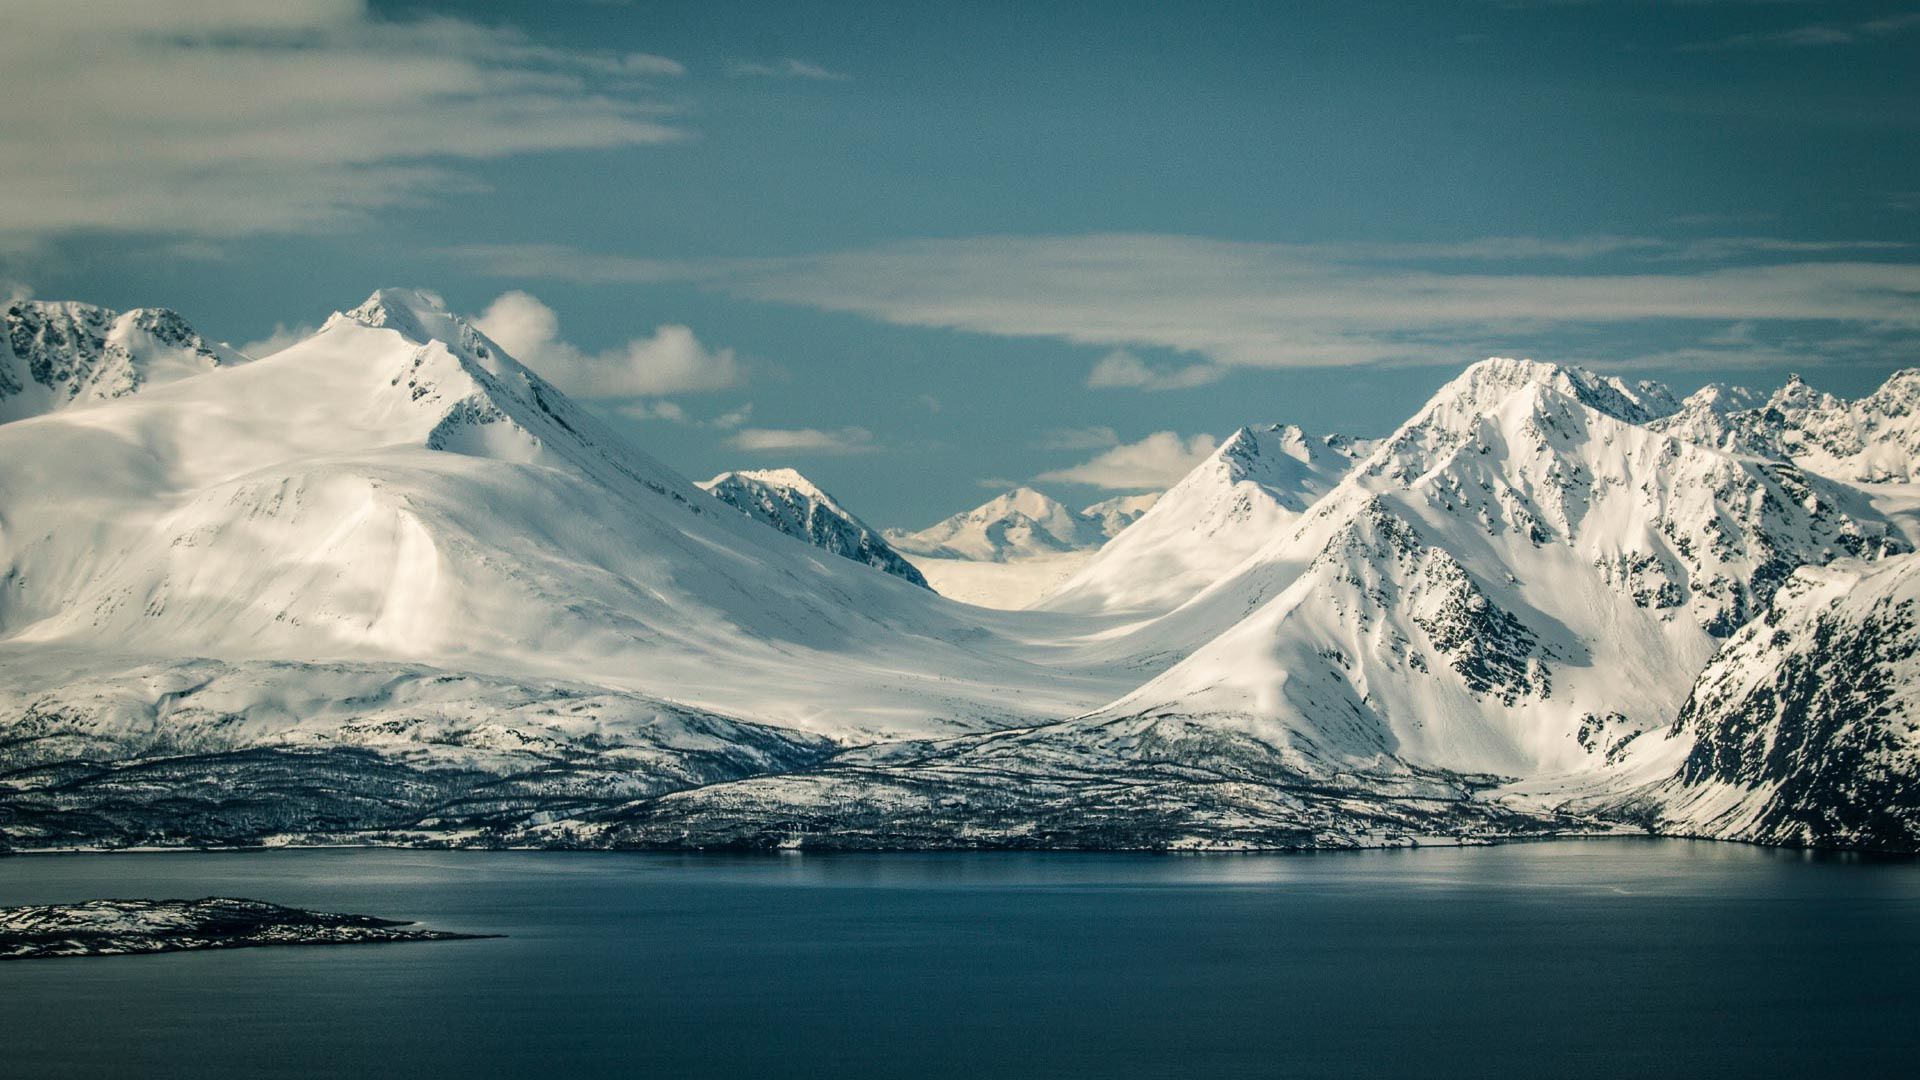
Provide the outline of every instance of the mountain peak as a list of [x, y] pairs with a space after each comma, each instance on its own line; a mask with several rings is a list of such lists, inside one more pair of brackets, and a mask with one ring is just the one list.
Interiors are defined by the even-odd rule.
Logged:
[[1810, 410], [1829, 411], [1843, 406], [1839, 399], [1815, 388], [1808, 383], [1797, 373], [1791, 373], [1784, 384], [1770, 396], [1767, 406], [1789, 415]]
[[924, 588], [930, 587], [920, 571], [907, 562], [874, 530], [841, 505], [837, 500], [792, 468], [726, 471], [697, 486], [753, 519], [808, 544], [897, 577]]
[[469, 324], [449, 312], [443, 299], [435, 293], [418, 288], [380, 288], [358, 306], [335, 317], [376, 329], [390, 329], [419, 345], [436, 339], [452, 347], [468, 345], [478, 334]]
[[1002, 562], [1099, 546], [1106, 538], [1102, 523], [1077, 512], [1052, 497], [1030, 487], [1017, 486], [971, 510], [961, 512], [916, 533], [890, 529], [885, 536], [894, 547], [909, 554], [976, 561]]
[[1049, 495], [1027, 486], [1018, 486], [997, 497], [978, 509], [976, 513], [992, 508], [996, 510], [1011, 509], [1035, 518], [1040, 518], [1066, 508], [1063, 504]]
[[1920, 368], [1907, 368], [1893, 372], [1869, 398], [1881, 402], [1899, 401], [1904, 402], [1920, 401]]
[[710, 489], [733, 478], [741, 478], [795, 490], [814, 497], [830, 499], [823, 490], [797, 470], [789, 467], [763, 469], [731, 470], [719, 474], [699, 486]]
[[1467, 399], [1484, 408], [1531, 384], [1568, 394], [1586, 406], [1629, 423], [1644, 423], [1672, 413], [1680, 404], [1665, 386], [1649, 381], [1630, 383], [1573, 365], [1503, 357], [1492, 357], [1471, 365], [1438, 395]]
[[445, 300], [436, 293], [421, 288], [383, 287], [376, 290], [358, 306], [346, 313], [348, 317], [370, 326], [391, 326], [396, 318], [447, 315]]
[[1340, 436], [1309, 436], [1295, 425], [1242, 426], [1091, 560], [1044, 604], [1059, 611], [1165, 612], [1176, 607], [1226, 575], [1231, 568], [1290, 528], [1307, 508], [1337, 487], [1374, 443]]
[[1708, 384], [1685, 398], [1682, 403], [1682, 410], [1692, 412], [1709, 412], [1721, 414], [1755, 408], [1762, 404], [1762, 399], [1753, 391], [1744, 387], [1718, 382]]

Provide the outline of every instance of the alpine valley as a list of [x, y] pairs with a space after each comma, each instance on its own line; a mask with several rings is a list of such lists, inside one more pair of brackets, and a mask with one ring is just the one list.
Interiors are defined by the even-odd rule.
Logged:
[[[483, 847], [1304, 849], [1636, 831], [1815, 847], [1920, 851], [1920, 371], [1903, 372], [1857, 402], [1794, 381], [1769, 394], [1715, 385], [1688, 397], [1567, 366], [1504, 358], [1472, 363], [1386, 438], [1359, 439], [1261, 423], [1241, 428], [1171, 490], [1074, 509], [1024, 487], [921, 532], [880, 532], [793, 469], [729, 472], [697, 485], [632, 445], [430, 294], [389, 288], [288, 348], [257, 360], [208, 341], [172, 312], [18, 300], [6, 306], [0, 398], [0, 843], [9, 849], [346, 843]], [[979, 606], [950, 584], [984, 566], [1033, 568], [1022, 603]]]

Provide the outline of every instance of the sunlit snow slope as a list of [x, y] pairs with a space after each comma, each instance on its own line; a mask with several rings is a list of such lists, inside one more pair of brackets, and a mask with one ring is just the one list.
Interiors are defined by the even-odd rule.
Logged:
[[332, 319], [312, 338], [265, 360], [145, 389], [120, 401], [0, 425], [1, 631], [10, 678], [30, 677], [33, 648], [135, 658], [216, 656], [224, 660], [403, 661], [465, 671], [574, 680], [835, 734], [965, 729], [1018, 716], [1065, 714], [1098, 702], [1115, 684], [1036, 667], [1043, 649], [994, 637], [926, 591], [763, 528], [628, 445], [427, 295], [391, 289]]

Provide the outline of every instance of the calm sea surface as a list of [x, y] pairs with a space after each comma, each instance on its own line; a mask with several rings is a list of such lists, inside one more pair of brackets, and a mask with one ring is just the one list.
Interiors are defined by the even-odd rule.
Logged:
[[0, 905], [117, 897], [236, 896], [418, 920], [436, 928], [510, 935], [497, 940], [0, 963], [0, 1076], [11, 1077], [1417, 1077], [1911, 1077], [1920, 1064], [1920, 863], [1828, 858], [1705, 842], [1615, 840], [1295, 856], [922, 855], [757, 857], [364, 851], [0, 858]]

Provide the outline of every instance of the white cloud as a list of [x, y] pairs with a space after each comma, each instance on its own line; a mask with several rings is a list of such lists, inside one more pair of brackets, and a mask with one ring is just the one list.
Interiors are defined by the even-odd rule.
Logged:
[[288, 326], [282, 323], [276, 323], [272, 331], [261, 339], [234, 346], [240, 352], [249, 357], [257, 359], [272, 355], [301, 341], [317, 332], [316, 328], [310, 325]]
[[[1906, 249], [1884, 241], [1813, 241], [1732, 237], [1662, 241], [1643, 238], [1501, 239], [1439, 244], [1288, 245], [1157, 234], [1096, 234], [914, 241], [816, 256], [676, 261], [576, 253], [557, 247], [466, 247], [458, 252], [464, 263], [504, 275], [553, 277], [592, 283], [690, 281], [739, 296], [861, 315], [887, 323], [1015, 337], [1042, 337], [1112, 349], [1155, 348], [1191, 354], [1215, 366], [1279, 367], [1401, 363], [1453, 364], [1529, 345], [1531, 339], [1551, 330], [1669, 321], [1782, 325], [1803, 321], [1887, 328], [1891, 347], [1908, 353], [1920, 331], [1920, 263], [1893, 260]], [[1528, 270], [1488, 273], [1479, 266], [1502, 255]], [[1578, 265], [1596, 257], [1629, 267], [1600, 273]], [[1201, 379], [1212, 372], [1158, 372], [1164, 378]], [[1110, 365], [1103, 378], [1128, 378], [1127, 370]], [[1687, 331], [1665, 331], [1684, 345]]]
[[736, 409], [720, 414], [709, 421], [709, 426], [722, 430], [732, 430], [742, 427], [750, 418], [753, 405], [749, 402]]
[[849, 81], [853, 76], [832, 70], [813, 62], [790, 57], [769, 61], [734, 61], [728, 65], [728, 72], [732, 77], [793, 78], [821, 81]]
[[671, 324], [659, 326], [651, 337], [633, 339], [621, 347], [590, 355], [560, 338], [557, 314], [533, 295], [517, 290], [500, 295], [473, 324], [512, 355], [572, 395], [585, 398], [649, 397], [723, 389], [738, 384], [744, 376], [731, 348], [708, 349], [687, 326]]
[[1764, 47], [1800, 48], [1847, 45], [1880, 40], [1920, 29], [1920, 12], [1908, 12], [1854, 22], [1805, 24], [1776, 31], [1750, 32], [1723, 38], [1679, 46], [1677, 52], [1703, 52]]
[[623, 415], [636, 420], [665, 420], [677, 423], [686, 423], [688, 418], [684, 408], [676, 402], [669, 400], [640, 400], [621, 407], [617, 410]]
[[728, 445], [743, 451], [759, 453], [792, 453], [830, 455], [867, 453], [878, 449], [872, 432], [864, 428], [851, 426], [831, 431], [811, 428], [791, 429], [743, 428], [728, 440]]
[[619, 414], [638, 421], [665, 421], [690, 427], [727, 432], [736, 430], [744, 425], [752, 412], [751, 402], [704, 420], [689, 413], [683, 405], [671, 399], [637, 399], [621, 405], [615, 410]]
[[509, 28], [439, 16], [395, 21], [371, 16], [362, 0], [167, 0], [90, 4], [59, 0], [7, 4], [0, 53], [0, 236], [44, 237], [90, 228], [215, 237], [314, 230], [374, 209], [472, 186], [450, 163], [540, 151], [659, 143], [682, 137], [641, 80], [675, 76], [682, 67], [663, 57], [553, 48]]
[[1491, 352], [1549, 327], [1671, 320], [1842, 321], [1920, 328], [1920, 264], [1892, 262], [1808, 261], [1632, 273], [1484, 273], [1385, 265], [1373, 254], [1337, 258], [1328, 249], [1162, 235], [1110, 234], [1060, 237], [1000, 237], [914, 242], [824, 256], [744, 264], [716, 279], [710, 266], [695, 268], [723, 289], [746, 296], [862, 315], [878, 321], [1114, 347], [1156, 347], [1200, 355], [1217, 365], [1263, 367], [1316, 366], [1389, 362], [1452, 363]]
[[1098, 361], [1090, 371], [1086, 385], [1091, 388], [1132, 388], [1153, 391], [1185, 389], [1210, 384], [1219, 380], [1226, 372], [1222, 366], [1207, 363], [1193, 364], [1169, 369], [1153, 367], [1134, 354], [1125, 350], [1115, 350]]
[[1170, 487], [1181, 479], [1217, 448], [1217, 440], [1205, 433], [1184, 437], [1172, 431], [1161, 431], [1135, 442], [1115, 446], [1079, 465], [1044, 473], [1035, 478], [1040, 481], [1081, 483], [1113, 490], [1152, 490]]

